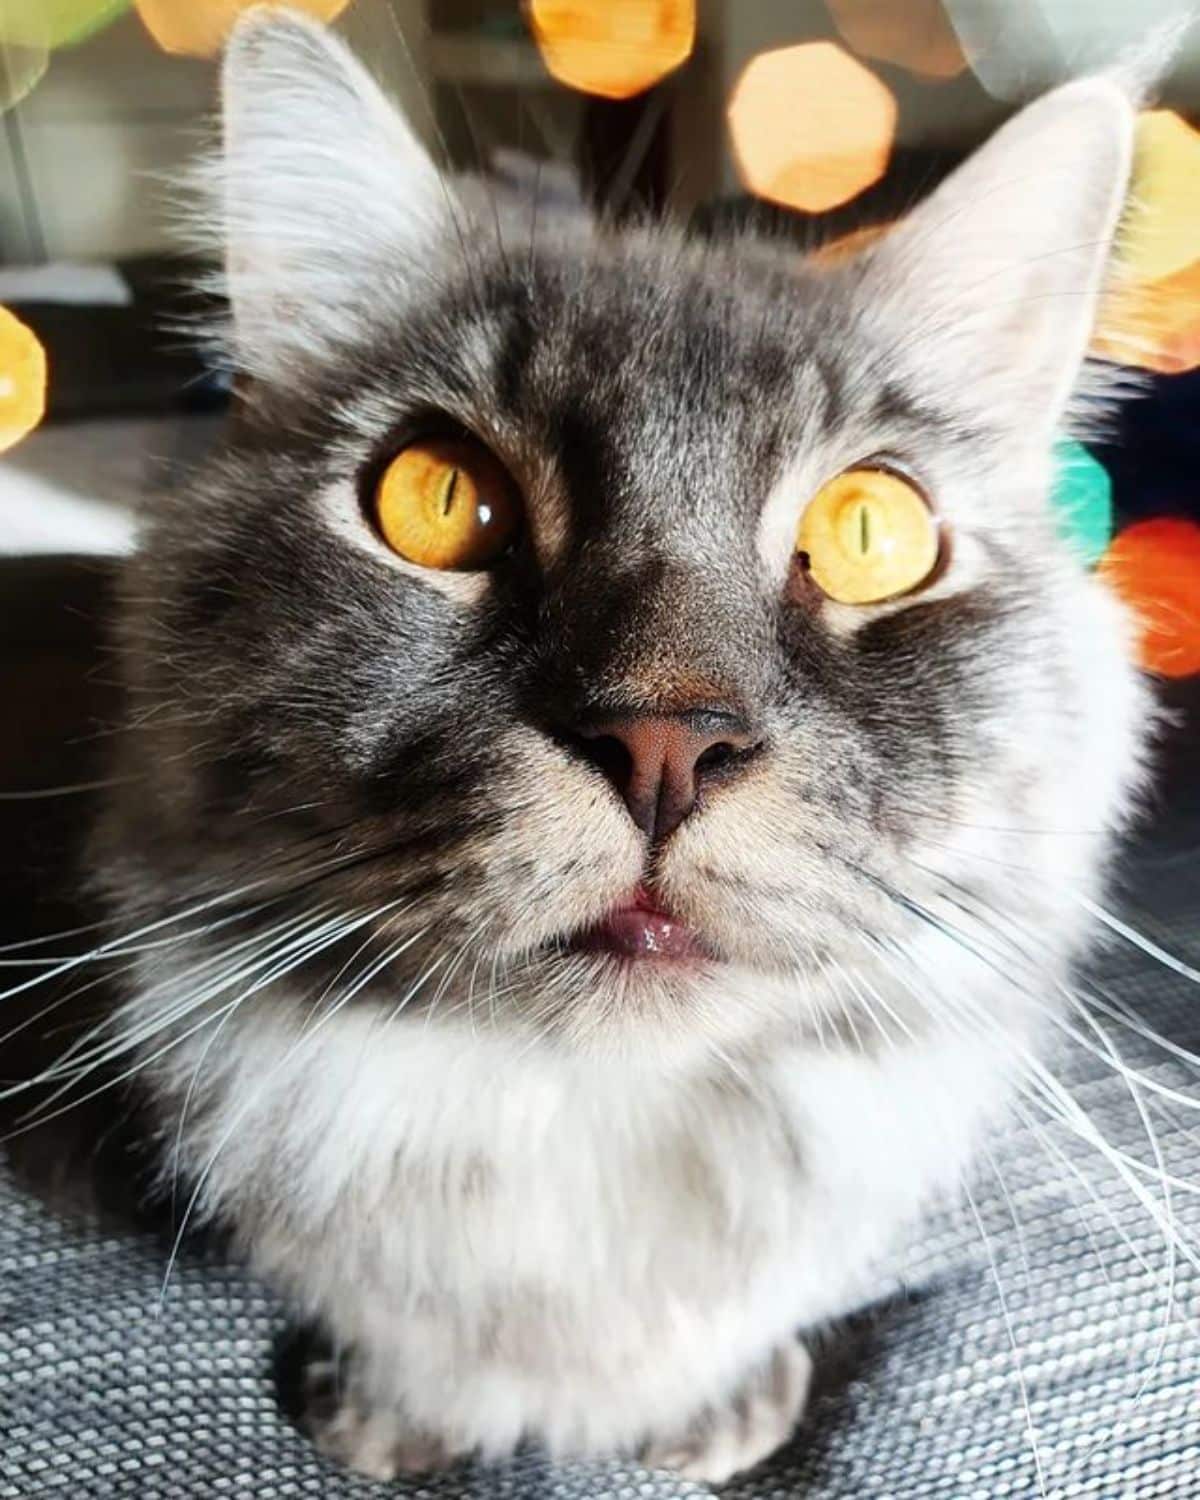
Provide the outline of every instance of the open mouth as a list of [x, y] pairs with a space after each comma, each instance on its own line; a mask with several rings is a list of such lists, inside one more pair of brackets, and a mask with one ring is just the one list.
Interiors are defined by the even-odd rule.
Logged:
[[575, 951], [610, 954], [627, 959], [651, 959], [665, 961], [696, 961], [713, 957], [700, 935], [662, 907], [644, 885], [639, 885], [629, 897], [611, 909], [601, 921], [575, 935], [569, 945]]

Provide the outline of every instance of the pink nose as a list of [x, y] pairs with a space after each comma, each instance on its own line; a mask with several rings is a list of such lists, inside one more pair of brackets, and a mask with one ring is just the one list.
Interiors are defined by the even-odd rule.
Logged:
[[756, 747], [756, 740], [743, 720], [722, 710], [697, 709], [670, 715], [635, 714], [597, 721], [578, 731], [586, 755], [608, 777], [624, 799], [634, 823], [655, 843], [666, 839], [691, 812], [704, 784], [725, 777], [745, 762]]

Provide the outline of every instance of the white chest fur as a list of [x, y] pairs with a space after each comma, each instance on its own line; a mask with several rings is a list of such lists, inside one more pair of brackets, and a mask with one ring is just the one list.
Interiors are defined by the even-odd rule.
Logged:
[[[628, 1443], [648, 1418], [667, 1424], [726, 1394], [746, 1369], [792, 1331], [847, 1310], [860, 1296], [872, 1264], [933, 1193], [954, 1183], [1005, 1086], [993, 1040], [949, 1034], [865, 1052], [793, 1046], [746, 1074], [698, 1078], [563, 1057], [456, 1025], [384, 1024], [364, 1011], [303, 1031], [291, 1011], [263, 1007], [206, 1056], [183, 1138], [185, 1160], [211, 1205], [233, 1220], [253, 1261], [344, 1341], [368, 1352], [378, 1397], [486, 1449], [501, 1450], [531, 1430], [554, 1448], [608, 1449]], [[188, 1043], [171, 1056], [177, 1106], [199, 1058]]]

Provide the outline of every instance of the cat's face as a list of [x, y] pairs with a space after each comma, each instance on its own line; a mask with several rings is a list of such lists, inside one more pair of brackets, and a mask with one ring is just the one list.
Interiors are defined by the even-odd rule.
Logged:
[[[904, 946], [949, 883], [995, 907], [1020, 891], [1009, 834], [1057, 828], [1019, 856], [1053, 878], [1090, 879], [1115, 820], [1132, 770], [1139, 702], [1115, 608], [1057, 540], [1046, 496], [1051, 440], [1085, 342], [1102, 255], [1078, 247], [1110, 235], [1127, 164], [1128, 110], [1105, 91], [1017, 125], [868, 260], [831, 270], [746, 244], [703, 249], [645, 230], [615, 234], [497, 204], [467, 185], [450, 205], [412, 141], [342, 57], [298, 25], [244, 33], [228, 68], [231, 191], [267, 172], [233, 226], [232, 278], [242, 360], [255, 380], [255, 413], [213, 472], [154, 526], [135, 575], [129, 637], [135, 684], [147, 703], [131, 749], [152, 789], [128, 813], [169, 888], [276, 873], [280, 884], [321, 874], [320, 900], [377, 911], [378, 955], [396, 950], [379, 983], [391, 1005], [428, 970], [418, 1001], [591, 1042], [691, 1031], [733, 1041], [804, 1013], [826, 986]], [[405, 560], [382, 537], [372, 509], [380, 474], [406, 444], [433, 433], [470, 434], [511, 476], [521, 520], [515, 542], [479, 571], [442, 571]], [[881, 603], [839, 604], [815, 584], [795, 541], [805, 506], [831, 478], [866, 463], [899, 472], [924, 496], [936, 520], [938, 563], [913, 592]], [[282, 124], [265, 105], [280, 80], [334, 122], [329, 146], [288, 184]], [[1051, 224], [1034, 209], [1012, 245], [994, 245], [1017, 201], [1003, 184], [1034, 151], [1071, 179]], [[298, 233], [299, 196], [327, 174], [326, 213]], [[668, 954], [616, 953], [618, 935], [641, 931]], [[951, 248], [935, 242], [942, 221], [964, 215]]]

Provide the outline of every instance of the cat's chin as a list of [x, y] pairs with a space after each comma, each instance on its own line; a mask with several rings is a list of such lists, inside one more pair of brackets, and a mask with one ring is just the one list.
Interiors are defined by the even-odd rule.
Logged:
[[701, 952], [684, 957], [634, 956], [605, 947], [579, 946], [544, 952], [528, 967], [512, 1018], [521, 1017], [532, 1034], [578, 1055], [654, 1070], [708, 1066], [733, 1051], [756, 1045], [784, 1031], [796, 1032], [805, 1011], [803, 981], [770, 977], [724, 959], [714, 959]]
[[705, 1065], [729, 1048], [739, 1048], [794, 1025], [803, 1008], [803, 979], [794, 971], [786, 975], [735, 960], [708, 930], [666, 908], [657, 894], [640, 885], [586, 925], [546, 942], [530, 956], [508, 992], [516, 1002], [515, 1012], [540, 1036], [574, 1052], [601, 1059], [652, 1068]]

